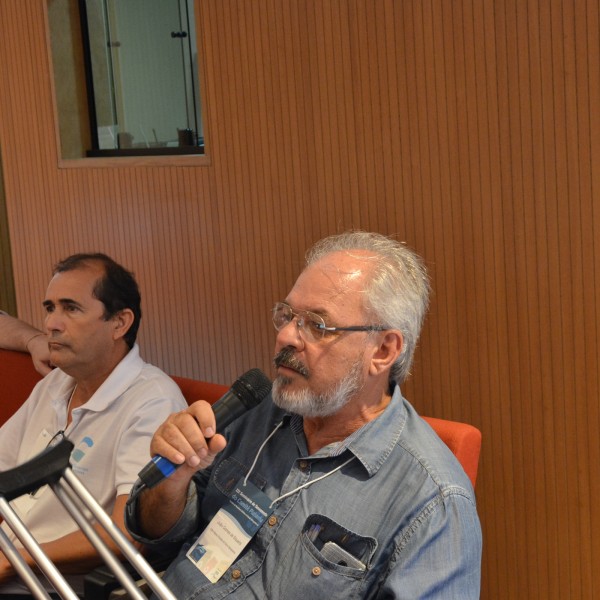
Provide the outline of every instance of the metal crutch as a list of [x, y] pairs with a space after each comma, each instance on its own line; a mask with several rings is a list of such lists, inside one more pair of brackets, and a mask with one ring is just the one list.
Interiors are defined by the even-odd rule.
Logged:
[[[119, 548], [125, 557], [141, 576], [145, 578], [149, 586], [160, 600], [177, 600], [141, 554], [130, 542], [72, 471], [69, 460], [74, 445], [66, 438], [52, 447], [48, 448], [22, 465], [8, 471], [0, 472], [0, 514], [34, 560], [37, 565], [62, 598], [69, 600], [80, 600], [53, 563], [47, 556], [10, 505], [10, 501], [24, 494], [34, 492], [42, 486], [48, 484], [57, 497], [76, 522], [102, 558], [132, 598], [142, 600], [146, 598], [122, 564], [101, 538], [84, 513], [84, 508], [88, 509], [101, 527], [105, 530]], [[4, 532], [0, 534], [0, 548], [34, 596], [40, 600], [50, 598], [44, 587]]]

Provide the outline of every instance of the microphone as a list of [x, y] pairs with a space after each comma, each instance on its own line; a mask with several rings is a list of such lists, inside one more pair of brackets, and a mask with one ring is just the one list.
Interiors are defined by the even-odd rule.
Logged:
[[[254, 368], [241, 375], [232, 385], [230, 389], [218, 400], [212, 406], [216, 421], [216, 430], [221, 431], [236, 419], [262, 402], [271, 390], [272, 384], [268, 377], [259, 369]], [[137, 474], [145, 488], [152, 488], [165, 478], [173, 474], [179, 466], [159, 455], [157, 455]]]

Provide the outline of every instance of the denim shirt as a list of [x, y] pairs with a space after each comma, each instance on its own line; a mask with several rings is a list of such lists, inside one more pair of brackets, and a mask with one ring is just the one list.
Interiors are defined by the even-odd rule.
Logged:
[[[337, 444], [309, 456], [300, 417], [284, 413], [268, 399], [236, 421], [225, 431], [229, 443], [210, 468], [196, 475], [190, 487], [187, 505], [177, 524], [160, 540], [147, 540], [139, 535], [134, 502], [128, 509], [126, 517], [129, 530], [137, 540], [153, 545], [176, 542], [182, 549], [165, 574], [164, 581], [179, 600], [231, 598], [242, 599], [269, 598], [281, 600], [391, 598], [410, 600], [441, 598], [467, 600], [480, 597], [481, 530], [471, 483], [452, 453], [402, 396], [398, 386], [386, 411]], [[282, 425], [264, 446], [249, 479], [273, 500], [329, 472], [326, 478], [277, 502], [273, 512], [235, 562], [215, 584], [210, 583], [184, 554], [223, 504], [235, 484], [247, 474], [262, 444], [281, 421]], [[349, 559], [329, 553], [332, 543], [351, 555]], [[331, 471], [354, 456], [352, 460], [338, 471]]]

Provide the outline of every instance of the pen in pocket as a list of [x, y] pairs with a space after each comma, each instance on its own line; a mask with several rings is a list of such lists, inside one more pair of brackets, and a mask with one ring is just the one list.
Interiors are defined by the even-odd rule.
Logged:
[[322, 528], [322, 526], [318, 524], [312, 524], [309, 529], [307, 533], [308, 538], [311, 542], [315, 542]]

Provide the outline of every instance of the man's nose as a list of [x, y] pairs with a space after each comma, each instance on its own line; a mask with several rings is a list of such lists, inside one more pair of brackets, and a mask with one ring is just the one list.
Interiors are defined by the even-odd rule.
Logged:
[[304, 340], [301, 335], [300, 328], [298, 325], [297, 318], [293, 318], [289, 323], [284, 326], [277, 332], [276, 345], [277, 350], [289, 346], [296, 348], [302, 348], [304, 345]]
[[62, 331], [64, 328], [64, 324], [62, 316], [58, 313], [60, 312], [55, 310], [54, 311], [47, 313], [45, 320], [45, 326], [48, 332], [55, 331]]

